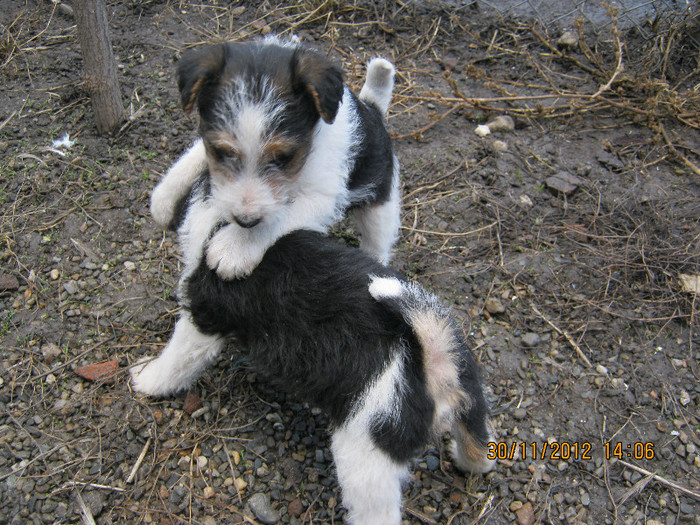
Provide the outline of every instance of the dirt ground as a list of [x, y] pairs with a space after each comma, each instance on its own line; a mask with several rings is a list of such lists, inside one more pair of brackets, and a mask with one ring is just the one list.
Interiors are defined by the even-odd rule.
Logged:
[[[436, 3], [306, 2], [276, 5], [268, 2], [108, 1], [110, 31], [129, 119], [114, 137], [97, 136], [69, 1], [3, 0], [0, 12], [0, 494], [0, 523], [221, 523], [342, 523], [344, 515], [322, 414], [265, 387], [231, 349], [191, 392], [164, 400], [140, 398], [130, 390], [126, 369], [140, 357], [157, 354], [169, 336], [178, 307], [172, 293], [180, 270], [175, 238], [158, 230], [148, 214], [149, 193], [170, 164], [194, 138], [196, 118], [183, 115], [175, 86], [174, 65], [184, 49], [210, 41], [294, 33], [343, 64], [350, 85], [361, 86], [366, 60], [379, 54], [393, 61], [399, 74], [388, 123], [402, 167], [403, 225], [393, 265], [451, 303], [485, 372], [493, 405], [498, 466], [484, 478], [456, 473], [439, 441], [418, 457], [403, 497], [406, 524], [534, 523], [700, 524], [700, 394], [698, 277], [700, 273], [700, 30], [692, 8], [677, 16], [649, 21], [649, 35], [610, 27], [597, 34], [583, 24], [563, 39], [561, 29], [490, 17], [473, 5], [457, 8]], [[114, 361], [118, 369], [108, 380], [88, 381], [75, 373], [79, 366]], [[514, 125], [481, 137], [474, 130], [499, 114], [511, 117]], [[332, 232], [341, 239], [355, 240], [350, 223]], [[54, 146], [66, 133], [74, 144]]]

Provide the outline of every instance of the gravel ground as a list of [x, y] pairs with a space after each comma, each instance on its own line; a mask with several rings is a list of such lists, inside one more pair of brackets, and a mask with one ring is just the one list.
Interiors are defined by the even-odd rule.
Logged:
[[[343, 63], [351, 85], [360, 86], [366, 59], [379, 54], [394, 60], [399, 73], [389, 124], [402, 165], [404, 205], [403, 227], [394, 265], [450, 302], [485, 372], [494, 409], [499, 466], [487, 476], [464, 476], [454, 470], [439, 441], [418, 457], [404, 495], [404, 520], [410, 524], [532, 523], [700, 524], [700, 440], [697, 297], [681, 279], [700, 275], [699, 80], [693, 25], [676, 22], [673, 40], [642, 41], [634, 32], [589, 34], [583, 26], [575, 44], [560, 42], [561, 30], [490, 17], [472, 8], [341, 2], [334, 13], [323, 3], [294, 4], [109, 1], [110, 29], [130, 119], [115, 137], [98, 137], [81, 73], [80, 53], [69, 5], [33, 0], [4, 0], [0, 21], [0, 417], [0, 522], [7, 523], [291, 523], [342, 523], [344, 514], [328, 444], [327, 419], [315, 410], [266, 387], [232, 347], [189, 393], [163, 400], [140, 398], [129, 389], [127, 367], [142, 356], [157, 354], [170, 334], [178, 307], [172, 293], [180, 271], [174, 236], [158, 231], [147, 213], [150, 192], [170, 163], [194, 137], [195, 121], [180, 110], [172, 71], [182, 49], [205, 41], [293, 31]], [[503, 113], [512, 117], [513, 126], [480, 138], [474, 128]], [[334, 234], [350, 243], [356, 240], [349, 224], [340, 225]], [[69, 147], [51, 145], [66, 132], [75, 143]], [[108, 368], [105, 376], [83, 367], [99, 363]]]

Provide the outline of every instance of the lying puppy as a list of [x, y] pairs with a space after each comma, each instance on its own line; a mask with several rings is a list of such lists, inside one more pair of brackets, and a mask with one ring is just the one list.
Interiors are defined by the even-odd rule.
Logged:
[[448, 429], [453, 437], [450, 447], [456, 466], [469, 472], [488, 472], [494, 465], [487, 457], [487, 444], [491, 440], [486, 403], [476, 362], [450, 317], [435, 297], [412, 282], [406, 281], [362, 251], [342, 246], [317, 232], [297, 231], [281, 237], [268, 249], [255, 269], [245, 278], [224, 280], [210, 269], [203, 254], [207, 238], [197, 233], [198, 248], [191, 233], [207, 228], [213, 234], [222, 227], [210, 198], [209, 180], [205, 176], [196, 182], [184, 206], [188, 211], [178, 231], [190, 250], [179, 290], [183, 309], [171, 340], [157, 359], [132, 368], [134, 389], [150, 395], [163, 395], [189, 386], [220, 351], [231, 334], [250, 357], [252, 365], [278, 388], [326, 411], [332, 424], [331, 446], [350, 523], [357, 525], [399, 525], [401, 521], [401, 481], [407, 476], [409, 461], [434, 436]]
[[178, 83], [185, 112], [199, 111], [199, 140], [176, 162], [153, 192], [151, 207], [153, 217], [162, 227], [172, 227], [184, 210], [177, 207], [196, 179], [207, 171], [211, 177], [211, 200], [222, 221], [229, 223], [211, 238], [206, 249], [207, 264], [225, 280], [250, 274], [265, 252], [281, 235], [299, 229], [325, 230], [352, 210], [361, 238], [361, 247], [381, 262], [387, 263], [400, 226], [398, 165], [384, 123], [393, 88], [394, 68], [386, 59], [375, 59], [369, 63], [366, 82], [358, 98], [343, 84], [343, 72], [326, 57], [297, 43], [270, 38], [253, 43], [212, 45], [186, 53], [178, 65]]

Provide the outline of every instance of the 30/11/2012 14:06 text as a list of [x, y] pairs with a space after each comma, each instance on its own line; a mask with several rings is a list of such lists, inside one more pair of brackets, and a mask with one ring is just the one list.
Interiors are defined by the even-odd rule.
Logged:
[[[494, 460], [536, 459], [543, 460], [593, 460], [593, 445], [589, 442], [515, 442], [511, 443], [499, 442], [490, 442], [488, 446], [488, 458]], [[655, 458], [654, 444], [650, 442], [637, 442], [629, 444], [605, 442], [603, 446], [604, 459], [644, 459], [651, 460]]]

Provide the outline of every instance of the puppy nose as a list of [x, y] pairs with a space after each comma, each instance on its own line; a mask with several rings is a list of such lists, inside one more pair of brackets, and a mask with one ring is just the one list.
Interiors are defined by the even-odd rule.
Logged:
[[262, 221], [262, 217], [243, 217], [235, 216], [234, 219], [237, 224], [244, 228], [252, 228], [258, 224]]

